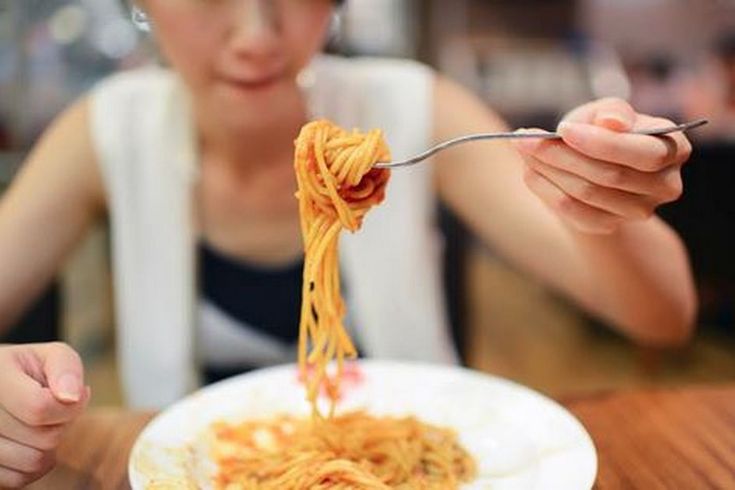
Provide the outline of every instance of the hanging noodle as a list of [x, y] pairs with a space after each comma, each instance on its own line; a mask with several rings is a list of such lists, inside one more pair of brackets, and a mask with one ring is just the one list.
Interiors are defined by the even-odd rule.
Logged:
[[[266, 420], [252, 420], [237, 424], [218, 423], [213, 426], [213, 457], [219, 466], [214, 488], [228, 490], [300, 490], [321, 489], [350, 490], [452, 490], [475, 476], [474, 460], [459, 444], [453, 431], [423, 423], [414, 417], [375, 417], [361, 411], [334, 415], [344, 360], [356, 357], [356, 350], [343, 325], [345, 309], [341, 295], [338, 262], [338, 238], [343, 228], [353, 232], [359, 229], [368, 210], [383, 200], [390, 171], [372, 168], [376, 162], [391, 159], [379, 129], [366, 133], [348, 132], [323, 119], [304, 125], [295, 144], [295, 166], [305, 255], [299, 347], [299, 366], [312, 410], [312, 418], [279, 417]], [[329, 416], [322, 416], [316, 404], [321, 390], [330, 400]], [[326, 368], [335, 359], [336, 371], [331, 375]]]

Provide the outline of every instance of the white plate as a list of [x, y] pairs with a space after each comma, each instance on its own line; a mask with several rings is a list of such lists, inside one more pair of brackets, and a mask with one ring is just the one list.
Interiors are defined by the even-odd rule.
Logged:
[[[464, 446], [478, 461], [479, 474], [476, 480], [464, 486], [463, 490], [494, 489], [542, 489], [563, 490], [591, 489], [596, 473], [596, 454], [592, 441], [583, 427], [572, 415], [550, 399], [513, 382], [464, 369], [423, 364], [366, 360], [359, 363], [360, 377], [343, 382], [344, 398], [339, 409], [364, 408], [374, 414], [414, 414], [425, 422], [455, 428]], [[308, 414], [309, 408], [304, 400], [304, 392], [297, 380], [295, 365], [290, 365], [256, 371], [209, 386], [173, 405], [155, 418], [140, 435], [132, 451], [128, 470], [133, 490], [144, 490], [151, 481], [168, 482], [172, 487], [206, 487], [207, 476], [215, 469], [198, 442], [211, 422], [223, 419], [235, 421], [247, 418], [263, 418], [281, 413]]]

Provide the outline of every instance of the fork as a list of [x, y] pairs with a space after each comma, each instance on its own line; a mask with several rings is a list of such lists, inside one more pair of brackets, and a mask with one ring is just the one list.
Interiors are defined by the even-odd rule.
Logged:
[[[511, 132], [493, 132], [491, 133], [479, 133], [466, 135], [445, 141], [423, 152], [404, 160], [388, 162], [378, 162], [372, 167], [377, 168], [394, 168], [412, 166], [432, 156], [438, 152], [456, 145], [468, 142], [482, 140], [536, 138], [548, 140], [561, 139], [561, 134], [554, 132], [529, 132], [525, 133]], [[703, 126], [709, 122], [705, 119], [700, 119], [671, 126], [631, 131], [627, 134], [634, 134], [654, 136], [660, 136], [679, 131], [685, 132]]]

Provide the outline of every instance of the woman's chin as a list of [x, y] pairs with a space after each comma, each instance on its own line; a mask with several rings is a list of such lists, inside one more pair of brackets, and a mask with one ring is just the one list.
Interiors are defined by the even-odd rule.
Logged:
[[300, 106], [301, 93], [294, 80], [280, 79], [273, 83], [254, 86], [243, 84], [218, 83], [214, 86], [210, 86], [206, 93], [200, 93], [198, 106], [208, 114], [207, 119], [217, 120], [226, 127], [237, 130], [253, 129], [257, 127], [270, 127], [278, 122], [289, 118], [288, 112]]
[[241, 129], [246, 130], [261, 126], [269, 126], [278, 121], [278, 110], [280, 105], [277, 98], [263, 96], [257, 97], [250, 97], [243, 95], [218, 97], [215, 103], [210, 105], [210, 109], [215, 117], [226, 126], [235, 129]]

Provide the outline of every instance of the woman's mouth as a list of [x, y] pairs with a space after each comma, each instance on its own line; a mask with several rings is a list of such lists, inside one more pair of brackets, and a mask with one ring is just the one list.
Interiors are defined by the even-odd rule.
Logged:
[[244, 76], [222, 75], [220, 78], [221, 81], [234, 88], [242, 90], [253, 91], [265, 90], [275, 85], [283, 76], [283, 72], [279, 71], [264, 75], [252, 76]]

